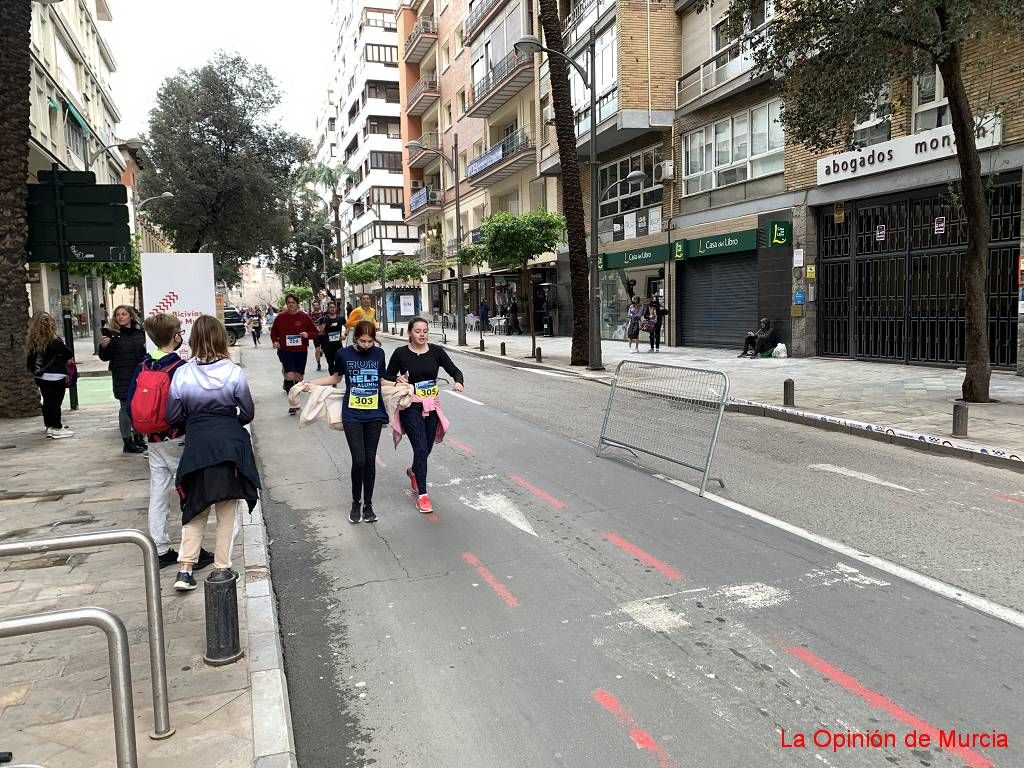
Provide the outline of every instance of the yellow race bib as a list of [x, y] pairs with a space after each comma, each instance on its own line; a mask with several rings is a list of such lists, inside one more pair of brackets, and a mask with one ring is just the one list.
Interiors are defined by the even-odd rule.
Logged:
[[379, 392], [375, 389], [357, 388], [350, 389], [348, 404], [350, 409], [365, 410], [374, 410], [378, 408], [379, 398]]
[[414, 383], [414, 392], [416, 396], [425, 399], [435, 398], [438, 396], [439, 390], [436, 380], [431, 380]]

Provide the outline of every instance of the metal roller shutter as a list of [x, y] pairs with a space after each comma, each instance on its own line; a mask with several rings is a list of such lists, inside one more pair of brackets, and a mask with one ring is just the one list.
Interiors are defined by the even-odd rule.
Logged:
[[685, 346], [716, 346], [733, 347], [741, 345], [746, 332], [757, 328], [758, 286], [756, 254], [737, 254], [687, 260], [683, 263], [682, 342]]

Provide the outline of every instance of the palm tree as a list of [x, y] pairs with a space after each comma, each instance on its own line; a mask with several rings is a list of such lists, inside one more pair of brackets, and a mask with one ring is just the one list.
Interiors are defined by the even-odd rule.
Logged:
[[[573, 308], [573, 326], [571, 352], [571, 365], [586, 365], [589, 361], [588, 343], [590, 320], [590, 293], [587, 242], [574, 119], [567, 62], [559, 56], [548, 56], [551, 93], [561, 170], [563, 213], [565, 217], [569, 252], [571, 293]], [[558, 12], [558, 0], [539, 0], [540, 18], [546, 46], [557, 52], [564, 52], [561, 23]], [[591, 137], [590, 143], [593, 162], [595, 137]]]
[[0, 133], [0, 367], [5, 373], [0, 379], [0, 418], [28, 417], [39, 411], [38, 394], [25, 367], [23, 344], [27, 328], [28, 298], [25, 289], [25, 268], [27, 233], [26, 209], [30, 123], [31, 62], [30, 53], [31, 0], [0, 1], [0, 64], [0, 123], [4, 128]]
[[[299, 170], [297, 177], [298, 184], [308, 185], [322, 190], [332, 196], [329, 205], [334, 217], [335, 255], [339, 270], [343, 265], [342, 256], [340, 210], [342, 199], [339, 193], [339, 188], [344, 180], [354, 175], [353, 171], [342, 163], [332, 166], [325, 163], [309, 163]], [[345, 279], [343, 273], [339, 279], [339, 288], [340, 298], [344, 301], [345, 293]]]

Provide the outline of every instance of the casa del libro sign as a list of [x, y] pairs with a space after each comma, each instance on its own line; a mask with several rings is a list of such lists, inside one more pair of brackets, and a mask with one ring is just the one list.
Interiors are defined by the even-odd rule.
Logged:
[[[817, 160], [817, 183], [821, 185], [849, 180], [860, 177], [956, 156], [956, 144], [952, 126], [944, 126], [869, 146], [860, 149], [832, 155]], [[1001, 142], [1001, 117], [993, 115], [987, 115], [976, 119], [975, 134], [977, 149], [982, 150], [998, 146]]]

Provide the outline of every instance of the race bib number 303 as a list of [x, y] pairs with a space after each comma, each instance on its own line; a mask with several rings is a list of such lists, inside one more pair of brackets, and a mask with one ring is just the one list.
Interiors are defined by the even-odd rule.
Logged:
[[291, 335], [286, 335], [286, 346], [300, 346], [302, 342], [302, 336], [297, 334], [293, 334]]
[[421, 398], [437, 398], [439, 391], [436, 380], [430, 380], [414, 383], [414, 389], [415, 395]]
[[379, 396], [377, 390], [364, 388], [354, 388], [350, 391], [348, 404], [350, 409], [365, 410], [374, 410], [378, 408]]

